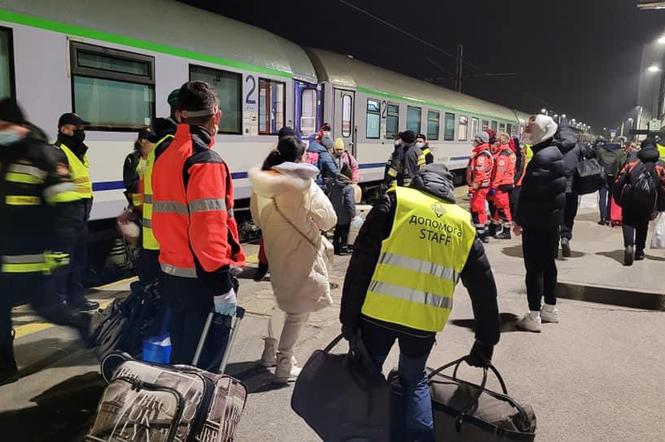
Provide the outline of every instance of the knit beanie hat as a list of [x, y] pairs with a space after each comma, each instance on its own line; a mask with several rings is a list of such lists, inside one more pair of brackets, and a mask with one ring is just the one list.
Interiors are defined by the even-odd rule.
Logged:
[[489, 135], [484, 131], [475, 136], [474, 140], [477, 144], [482, 145], [480, 144], [485, 144], [489, 143]]
[[541, 142], [553, 137], [559, 127], [550, 116], [539, 114], [538, 115], [530, 117], [527, 127], [527, 131], [530, 135], [529, 139], [530, 143], [529, 144], [535, 145], [541, 143]]
[[401, 139], [404, 143], [409, 144], [411, 144], [415, 142], [416, 138], [416, 136], [414, 132], [410, 130], [408, 130], [401, 133]]

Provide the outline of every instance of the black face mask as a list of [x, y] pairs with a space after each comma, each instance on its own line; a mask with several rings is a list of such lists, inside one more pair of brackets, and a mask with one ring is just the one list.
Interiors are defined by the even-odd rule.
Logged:
[[80, 129], [79, 130], [75, 130], [72, 136], [72, 139], [75, 143], [80, 144], [84, 142], [86, 135], [84, 130]]

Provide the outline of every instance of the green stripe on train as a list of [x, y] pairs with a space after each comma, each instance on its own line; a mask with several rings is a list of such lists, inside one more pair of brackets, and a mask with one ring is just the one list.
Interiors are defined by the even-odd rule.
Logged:
[[66, 34], [81, 37], [142, 49], [189, 59], [196, 60], [253, 72], [288, 78], [292, 78], [292, 72], [269, 68], [192, 51], [136, 38], [124, 36], [75, 25], [67, 24], [25, 14], [0, 9], [0, 20]]

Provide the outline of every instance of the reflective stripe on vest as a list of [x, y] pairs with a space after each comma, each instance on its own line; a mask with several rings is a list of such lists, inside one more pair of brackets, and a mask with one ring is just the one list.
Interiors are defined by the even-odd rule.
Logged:
[[382, 242], [381, 253], [372, 277], [362, 311], [365, 316], [419, 330], [437, 332], [444, 328], [452, 307], [454, 291], [476, 236], [476, 232], [468, 212], [454, 204], [450, 204], [418, 190], [402, 187], [397, 187], [389, 191], [395, 192], [397, 204], [392, 230], [388, 238]]
[[152, 204], [152, 172], [154, 167], [155, 157], [155, 149], [167, 140], [173, 138], [173, 135], [169, 134], [161, 138], [155, 145], [155, 147], [148, 154], [144, 171], [143, 182], [144, 187], [143, 198], [143, 219], [142, 226], [143, 248], [149, 250], [159, 250], [159, 244], [154, 235], [151, 222], [153, 209]]
[[525, 148], [525, 157], [526, 163], [530, 162], [534, 155], [531, 145], [526, 145]]
[[665, 161], [665, 145], [657, 144], [657, 148], [659, 153], [659, 160], [661, 161]]
[[69, 166], [70, 177], [75, 186], [74, 190], [82, 199], [91, 198], [93, 197], [92, 188], [92, 184], [90, 179], [88, 157], [84, 156], [83, 163], [66, 145], [62, 144], [58, 147], [63, 151], [67, 158]]
[[48, 271], [49, 267], [45, 260], [44, 254], [33, 254], [29, 255], [18, 255], [2, 256], [1, 259], [2, 264], [1, 269], [2, 273], [43, 273]]
[[5, 199], [5, 204], [13, 206], [34, 206], [41, 205], [41, 198], [36, 196], [14, 195], [7, 195]]
[[164, 273], [174, 276], [188, 278], [197, 278], [197, 273], [195, 268], [191, 268], [179, 267], [173, 265], [161, 263], [161, 268]]

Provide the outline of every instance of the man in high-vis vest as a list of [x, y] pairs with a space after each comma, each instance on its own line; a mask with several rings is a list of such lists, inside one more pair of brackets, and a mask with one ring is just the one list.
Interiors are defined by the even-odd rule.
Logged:
[[[217, 152], [212, 150], [221, 120], [221, 112], [215, 91], [206, 82], [194, 81], [185, 84], [180, 88], [178, 105], [182, 123], [178, 125], [174, 138], [165, 149], [156, 151], [152, 179], [153, 203], [152, 219], [154, 234], [160, 246], [159, 261], [161, 266], [160, 291], [166, 300], [171, 313], [169, 329], [172, 346], [171, 363], [191, 363], [208, 314], [214, 309], [220, 315], [232, 317], [235, 313], [236, 299], [231, 267], [242, 267], [246, 261], [239, 240], [237, 224], [233, 216], [234, 195], [230, 171]], [[199, 361], [199, 366], [210, 369], [213, 361], [219, 354], [219, 343], [209, 338]]]
[[61, 166], [67, 169], [74, 185], [74, 190], [80, 198], [67, 204], [66, 219], [60, 228], [64, 235], [69, 237], [69, 245], [66, 251], [70, 256], [70, 264], [56, 274], [56, 286], [59, 297], [73, 308], [83, 311], [97, 310], [99, 303], [87, 300], [83, 283], [83, 275], [87, 266], [87, 252], [88, 222], [92, 204], [93, 193], [87, 154], [88, 148], [84, 142], [85, 138], [85, 127], [90, 124], [75, 113], [66, 113], [60, 116], [58, 123], [58, 137], [55, 145]]
[[476, 321], [475, 332], [476, 340], [466, 361], [473, 366], [486, 366], [491, 359], [494, 345], [499, 341], [499, 321], [496, 287], [490, 265], [469, 214], [455, 203], [452, 176], [444, 165], [430, 164], [416, 174], [410, 187], [393, 187], [368, 215], [356, 241], [344, 284], [340, 317], [343, 335], [350, 340], [356, 339], [359, 333], [377, 368], [381, 368], [395, 340], [399, 340], [400, 350], [399, 372], [407, 401], [405, 426], [409, 434], [407, 440], [433, 441], [433, 419], [425, 366], [436, 336], [445, 326], [452, 308], [456, 284], [461, 279], [470, 294]]
[[156, 153], [165, 150], [173, 139], [179, 120], [177, 109], [179, 88], [170, 93], [167, 100], [170, 108], [170, 116], [166, 118], [156, 118], [153, 122], [154, 137], [155, 147], [148, 153], [144, 174], [142, 233], [142, 248], [138, 268], [139, 279], [145, 284], [157, 281], [161, 272], [159, 262], [159, 244], [152, 229], [153, 195], [152, 176]]
[[0, 385], [16, 381], [19, 377], [13, 350], [11, 311], [14, 305], [30, 303], [37, 314], [51, 322], [77, 328], [84, 339], [89, 339], [90, 315], [73, 311], [57, 299], [53, 282], [53, 272], [66, 263], [69, 257], [63, 251], [63, 239], [58, 233], [57, 227], [62, 221], [62, 205], [78, 199], [66, 169], [59, 167], [52, 148], [41, 131], [27, 122], [21, 110], [13, 99], [5, 99], [0, 102], [0, 230], [2, 237], [0, 241]]

